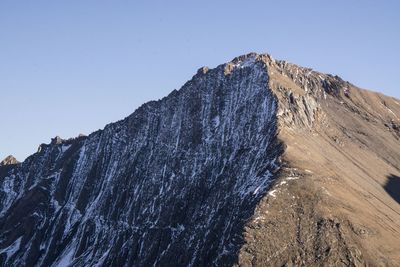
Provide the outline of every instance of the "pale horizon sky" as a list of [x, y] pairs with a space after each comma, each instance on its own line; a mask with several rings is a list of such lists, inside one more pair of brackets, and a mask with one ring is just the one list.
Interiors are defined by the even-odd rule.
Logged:
[[400, 29], [400, 1], [322, 1], [318, 0], [292, 1], [124, 1], [41, 1], [16, 1], [6, 0], [0, 2], [0, 112], [2, 120], [0, 135], [0, 160], [11, 154], [22, 160], [35, 152], [41, 143], [49, 143], [51, 138], [58, 135], [65, 139], [101, 129], [107, 124], [124, 118], [146, 101], [160, 99], [174, 89], [179, 89], [202, 66], [214, 67], [248, 52], [269, 53], [276, 59], [282, 59], [323, 72], [337, 75], [360, 87], [400, 98], [399, 84], [400, 80]]

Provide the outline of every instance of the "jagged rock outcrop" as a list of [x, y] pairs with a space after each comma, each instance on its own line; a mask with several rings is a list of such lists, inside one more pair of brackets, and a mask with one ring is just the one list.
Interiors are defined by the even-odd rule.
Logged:
[[8, 156], [3, 160], [0, 162], [0, 166], [12, 165], [16, 164], [20, 163], [19, 162], [14, 156], [10, 155]]
[[323, 74], [263, 55], [252, 53], [237, 58], [214, 69], [203, 68], [179, 90], [160, 100], [146, 103], [128, 117], [88, 136], [66, 140], [56, 137], [48, 144], [42, 144], [36, 153], [20, 164], [0, 167], [0, 264], [6, 266], [188, 266], [329, 266], [398, 265], [400, 255], [396, 249], [400, 243], [400, 210], [393, 184], [399, 176], [400, 157], [399, 130], [400, 103], [395, 99], [362, 90], [336, 76]]

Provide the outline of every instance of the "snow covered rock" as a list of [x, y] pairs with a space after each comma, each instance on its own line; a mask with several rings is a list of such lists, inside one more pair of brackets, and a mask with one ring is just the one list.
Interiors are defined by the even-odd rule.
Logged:
[[256, 205], [272, 182], [281, 147], [276, 137], [277, 132], [276, 115], [277, 104], [273, 93], [268, 88], [268, 76], [263, 62], [257, 62], [254, 57], [242, 61], [235, 60], [227, 76], [225, 64], [210, 70], [204, 68], [179, 90], [160, 100], [147, 103], [126, 119], [106, 126], [104, 130], [93, 133], [87, 137], [69, 141], [57, 137], [48, 145], [42, 145], [40, 150], [19, 166], [2, 175], [0, 179], [1, 189], [0, 248], [2, 252], [0, 259], [3, 265], [13, 264], [31, 266], [63, 265], [67, 263], [78, 266], [132, 266], [167, 265], [182, 266], [217, 265], [233, 263], [242, 240], [241, 231]]

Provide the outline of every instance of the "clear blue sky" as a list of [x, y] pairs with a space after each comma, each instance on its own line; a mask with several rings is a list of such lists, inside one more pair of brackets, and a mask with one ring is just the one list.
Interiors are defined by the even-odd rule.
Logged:
[[336, 74], [361, 87], [400, 97], [399, 85], [400, 81], [400, 1], [343, 1], [205, 1], [92, 1], [88, 0], [64, 1], [27, 1], [1, 0], [0, 5], [0, 159], [11, 153], [21, 160], [35, 152], [39, 144], [50, 142], [50, 138], [59, 135], [64, 138], [73, 137], [81, 133], [87, 134], [103, 127], [107, 123], [121, 119], [133, 112], [138, 106], [148, 100], [159, 99], [191, 78], [198, 68], [205, 65], [212, 67], [248, 52], [268, 52], [278, 59], [283, 59], [324, 72]]

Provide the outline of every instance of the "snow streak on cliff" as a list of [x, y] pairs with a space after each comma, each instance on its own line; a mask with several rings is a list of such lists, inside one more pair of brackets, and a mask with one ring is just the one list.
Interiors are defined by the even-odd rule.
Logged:
[[265, 64], [251, 56], [210, 70], [203, 68], [179, 90], [160, 100], [145, 104], [124, 120], [111, 124], [87, 137], [65, 140], [55, 138], [49, 145], [41, 145], [39, 151], [22, 163], [0, 166], [0, 265], [31, 266], [145, 266], [157, 265], [161, 266], [216, 265], [233, 263], [243, 240], [242, 233], [244, 225], [252, 214], [255, 207], [273, 180], [282, 146], [277, 142], [276, 100], [268, 86], [269, 79]]

